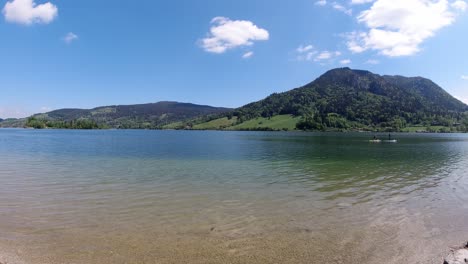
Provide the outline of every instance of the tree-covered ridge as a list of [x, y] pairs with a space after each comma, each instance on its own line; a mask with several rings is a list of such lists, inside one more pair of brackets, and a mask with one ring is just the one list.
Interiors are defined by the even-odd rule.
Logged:
[[113, 128], [130, 129], [159, 129], [171, 123], [184, 121], [207, 115], [218, 114], [230, 111], [232, 109], [192, 104], [188, 103], [168, 102], [159, 102], [150, 104], [128, 105], [108, 106], [91, 109], [62, 109], [53, 111], [43, 114], [38, 114], [27, 119], [26, 126], [36, 128], [55, 128], [78, 129]]
[[302, 87], [287, 92], [272, 94], [263, 100], [246, 105], [233, 111], [230, 115], [237, 117], [240, 123], [258, 117], [270, 117], [287, 114], [303, 118], [298, 124], [299, 129], [323, 130], [327, 128], [339, 128], [343, 129], [365, 127], [390, 127], [396, 130], [409, 125], [438, 125], [447, 126], [458, 125], [466, 119], [467, 106], [450, 95], [430, 80], [419, 77], [411, 78], [399, 76], [382, 76], [365, 71], [342, 68], [329, 71], [314, 81]]
[[39, 119], [35, 117], [29, 117], [26, 122], [26, 126], [37, 129], [53, 128], [62, 129], [105, 129], [110, 127], [105, 125], [101, 125], [94, 121], [89, 119], [80, 119], [68, 121], [51, 120], [43, 119]]
[[169, 102], [162, 102], [151, 104], [100, 107], [92, 109], [63, 109], [36, 115], [31, 118], [0, 122], [0, 126], [21, 126], [41, 128], [79, 128], [84, 129], [107, 128], [154, 129], [278, 130], [296, 130], [346, 131], [353, 130], [386, 131], [468, 132], [468, 106], [453, 97], [432, 81], [421, 77], [383, 76], [366, 71], [341, 68], [331, 70], [305, 86], [286, 92], [273, 94], [260, 101], [251, 103], [236, 109], [220, 108], [183, 103]]

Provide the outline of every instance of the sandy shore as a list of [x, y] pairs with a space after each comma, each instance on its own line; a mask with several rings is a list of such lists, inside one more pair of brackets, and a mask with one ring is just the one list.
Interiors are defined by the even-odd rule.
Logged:
[[357, 233], [350, 237], [345, 237], [339, 241], [338, 234], [332, 237], [312, 233], [305, 229], [288, 234], [277, 234], [224, 238], [216, 236], [199, 235], [172, 237], [156, 236], [152, 239], [135, 235], [110, 238], [98, 237], [92, 243], [84, 241], [80, 237], [70, 240], [67, 245], [59, 246], [55, 244], [60, 242], [52, 242], [48, 245], [35, 246], [28, 249], [22, 246], [17, 247], [18, 256], [13, 254], [0, 256], [1, 264], [48, 264], [71, 263], [98, 263], [102, 264], [129, 263], [155, 263], [159, 264], [180, 263], [233, 263], [289, 263], [293, 264], [306, 263], [356, 263], [367, 264], [384, 263], [389, 264], [403, 263], [440, 264], [449, 251], [442, 246], [440, 252], [434, 252], [434, 247], [440, 245], [439, 243], [428, 244], [425, 242], [410, 249], [392, 244], [391, 239], [382, 237], [377, 240], [366, 240], [366, 235]]

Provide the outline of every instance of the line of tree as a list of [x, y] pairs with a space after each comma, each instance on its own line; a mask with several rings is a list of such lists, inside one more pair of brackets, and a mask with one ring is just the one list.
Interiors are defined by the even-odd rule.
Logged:
[[45, 119], [39, 119], [35, 117], [29, 117], [26, 123], [26, 127], [38, 129], [102, 129], [109, 128], [104, 125], [97, 124], [95, 121], [87, 119], [80, 119], [68, 121], [49, 120]]

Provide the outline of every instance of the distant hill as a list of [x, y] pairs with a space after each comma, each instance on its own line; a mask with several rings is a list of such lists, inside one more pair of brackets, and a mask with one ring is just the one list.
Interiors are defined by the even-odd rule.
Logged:
[[168, 101], [155, 103], [132, 105], [125, 105], [107, 106], [90, 109], [61, 109], [42, 114], [36, 114], [29, 118], [26, 126], [38, 128], [43, 128], [47, 127], [54, 128], [97, 128], [154, 129], [160, 128], [170, 123], [179, 122], [196, 118], [200, 116], [218, 114], [231, 111], [232, 109], [193, 104], [189, 103], [169, 102]]
[[102, 128], [147, 129], [247, 130], [308, 130], [331, 131], [391, 131], [468, 132], [468, 106], [453, 97], [432, 81], [421, 77], [383, 76], [362, 70], [353, 70], [349, 68], [338, 68], [327, 72], [309, 84], [283, 93], [275, 93], [261, 100], [236, 109], [222, 108], [186, 103], [164, 102], [148, 104], [108, 106], [91, 109], [62, 109], [35, 115], [27, 119], [5, 120], [0, 123], [0, 127], [69, 128], [89, 129]]
[[[283, 129], [288, 130], [294, 129], [315, 130], [370, 130], [401, 131], [410, 126], [430, 127], [437, 126], [450, 128], [462, 126], [467, 120], [468, 106], [453, 97], [432, 81], [421, 77], [383, 76], [366, 71], [347, 68], [339, 68], [327, 72], [314, 81], [302, 87], [283, 93], [275, 93], [260, 101], [251, 103], [237, 109], [223, 116], [216, 116], [211, 122], [211, 128], [208, 122], [197, 124], [192, 128], [220, 129], [273, 130]], [[271, 120], [275, 120], [274, 126], [270, 126]], [[219, 123], [223, 124], [222, 128], [215, 126]]]
[[20, 119], [10, 118], [6, 118], [8, 119], [4, 119], [0, 120], [0, 128], [4, 127], [15, 128], [20, 128], [24, 127], [26, 123], [26, 119]]

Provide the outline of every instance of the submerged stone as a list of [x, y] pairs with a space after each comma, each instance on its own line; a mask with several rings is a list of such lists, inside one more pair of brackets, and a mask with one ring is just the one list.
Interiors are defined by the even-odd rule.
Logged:
[[454, 250], [445, 258], [444, 263], [445, 264], [467, 264], [468, 262], [468, 244], [463, 248], [462, 248]]

